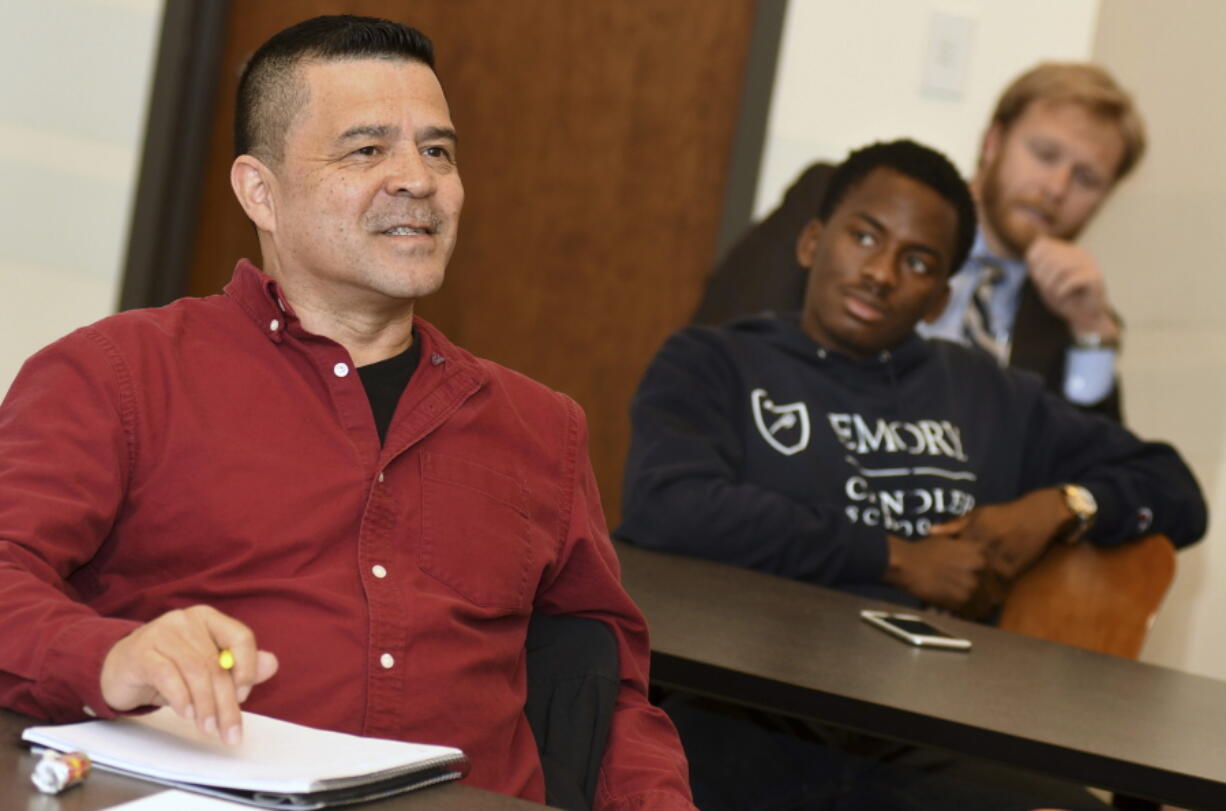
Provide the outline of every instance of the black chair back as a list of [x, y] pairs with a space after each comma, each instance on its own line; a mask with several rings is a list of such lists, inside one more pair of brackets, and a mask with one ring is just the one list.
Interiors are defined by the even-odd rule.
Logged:
[[526, 642], [528, 680], [525, 713], [537, 742], [545, 779], [547, 804], [570, 811], [588, 811], [592, 806], [619, 685], [619, 664], [616, 639], [604, 623], [590, 618], [533, 614]]

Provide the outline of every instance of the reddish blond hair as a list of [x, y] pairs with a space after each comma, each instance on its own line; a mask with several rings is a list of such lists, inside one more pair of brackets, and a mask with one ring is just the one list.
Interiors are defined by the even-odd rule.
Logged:
[[1138, 163], [1146, 148], [1145, 124], [1131, 97], [1104, 68], [1090, 63], [1068, 62], [1043, 62], [1015, 79], [1003, 92], [992, 115], [991, 123], [1006, 131], [1032, 102], [1071, 103], [1080, 105], [1096, 116], [1113, 123], [1117, 126], [1124, 142], [1124, 151], [1114, 179], [1118, 181], [1127, 175]]

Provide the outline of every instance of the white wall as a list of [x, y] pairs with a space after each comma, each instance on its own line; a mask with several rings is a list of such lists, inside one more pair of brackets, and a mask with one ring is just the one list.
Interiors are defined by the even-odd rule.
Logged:
[[145, 114], [161, 18], [162, 0], [4, 0], [3, 22], [0, 26], [0, 159], [0, 396], [6, 391], [25, 357], [76, 327], [115, 311], [145, 122]]
[[[755, 219], [770, 211], [802, 168], [817, 159], [840, 161], [850, 149], [878, 140], [908, 136], [942, 150], [968, 175], [973, 165], [986, 119], [1001, 88], [1017, 74], [1042, 59], [1088, 59], [1099, 2], [1093, 0], [789, 0], [755, 207]], [[929, 96], [920, 89], [932, 15], [937, 13], [972, 19], [974, 27], [961, 98]]]
[[1103, 3], [1094, 54], [1134, 92], [1147, 120], [1151, 148], [1134, 177], [1129, 178], [1087, 233], [1087, 242], [1110, 275], [1112, 295], [1128, 324], [1123, 362], [1125, 409], [1129, 423], [1142, 435], [1163, 438], [1178, 446], [1196, 472], [1211, 506], [1210, 535], [1198, 546], [1180, 554], [1177, 579], [1148, 641], [1144, 659], [1226, 679], [1226, 648], [1220, 619], [1226, 614], [1226, 498], [1226, 323], [1221, 315], [1226, 296], [1226, 228], [1226, 97], [1220, 88], [1226, 60], [1221, 44], [1226, 35], [1226, 4], [1205, 0], [1113, 0]]

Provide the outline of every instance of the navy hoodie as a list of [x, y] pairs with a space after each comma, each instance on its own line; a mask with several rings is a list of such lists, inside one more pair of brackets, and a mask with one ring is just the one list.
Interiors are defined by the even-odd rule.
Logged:
[[1088, 538], [1107, 547], [1153, 532], [1166, 534], [1178, 547], [1197, 541], [1206, 531], [1206, 506], [1192, 473], [1170, 445], [1141, 441], [1117, 423], [1079, 411], [1045, 391], [1038, 376], [1000, 367], [985, 353], [943, 341], [912, 337], [873, 358], [858, 360], [822, 348], [800, 329], [798, 316], [746, 318], [721, 328], [687, 327], [669, 338], [649, 367], [631, 405], [632, 435], [618, 536], [642, 546], [699, 556], [911, 604], [914, 598], [880, 583], [888, 560], [886, 532], [910, 539], [924, 538], [930, 527], [981, 505], [1011, 501], [1035, 489], [1071, 482], [1089, 488], [1100, 511]]

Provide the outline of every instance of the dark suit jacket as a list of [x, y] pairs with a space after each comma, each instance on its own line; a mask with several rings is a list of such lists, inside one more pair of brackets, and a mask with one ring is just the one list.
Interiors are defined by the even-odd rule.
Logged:
[[[795, 252], [797, 239], [805, 224], [815, 215], [834, 167], [825, 163], [816, 163], [807, 168], [786, 192], [782, 203], [762, 221], [749, 229], [709, 275], [702, 299], [691, 321], [700, 324], [720, 324], [739, 316], [767, 311], [790, 312], [802, 309], [808, 272], [797, 263]], [[1049, 390], [1063, 397], [1067, 349], [1072, 345], [1072, 335], [1066, 323], [1047, 308], [1028, 279], [1023, 287], [1014, 326], [1011, 365], [1039, 373]], [[1111, 393], [1103, 402], [1082, 409], [1122, 421], [1118, 379]]]

